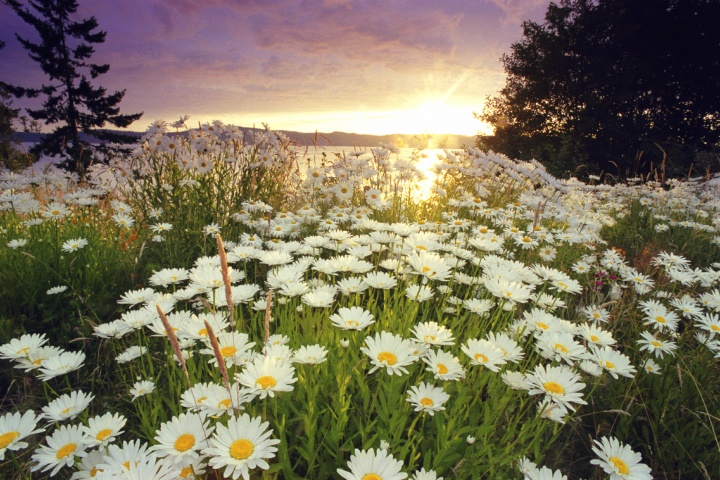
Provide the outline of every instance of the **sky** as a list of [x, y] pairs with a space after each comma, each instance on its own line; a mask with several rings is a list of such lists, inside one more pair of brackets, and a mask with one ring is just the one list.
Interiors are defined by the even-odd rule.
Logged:
[[[80, 0], [76, 19], [95, 16], [101, 29], [107, 32], [105, 43], [96, 45], [93, 63], [110, 63], [110, 71], [93, 81], [111, 91], [126, 90], [120, 113], [145, 112], [129, 129], [142, 132], [157, 118], [172, 122], [187, 114], [191, 126], [215, 120], [246, 127], [268, 124], [273, 129], [307, 132], [339, 131], [368, 134], [417, 133], [446, 133], [473, 135], [486, 129], [472, 114], [481, 111], [487, 97], [497, 94], [506, 81], [500, 58], [521, 37], [523, 20], [542, 21], [550, 0], [192, 0]], [[14, 37], [15, 32], [32, 41], [40, 39], [33, 29], [20, 20], [10, 8], [0, 3], [0, 39], [8, 44], [0, 53], [0, 81], [35, 88], [47, 82], [38, 64], [32, 62]], [[24, 106], [16, 99], [13, 106]]]

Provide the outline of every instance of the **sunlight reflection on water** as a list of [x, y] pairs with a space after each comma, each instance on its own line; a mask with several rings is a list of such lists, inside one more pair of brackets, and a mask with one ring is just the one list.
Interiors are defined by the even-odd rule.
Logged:
[[[391, 154], [390, 161], [394, 162], [399, 159], [410, 161], [415, 165], [421, 176], [417, 184], [418, 189], [417, 198], [423, 200], [430, 196], [436, 177], [434, 168], [445, 155], [445, 151], [441, 149], [429, 149], [421, 150], [418, 159], [414, 160], [413, 153], [417, 154], [417, 150], [410, 148], [400, 148], [397, 154]], [[326, 166], [336, 160], [336, 155], [345, 156], [357, 155], [361, 158], [368, 158], [372, 156], [371, 149], [368, 147], [336, 146], [326, 147], [298, 147], [301, 170], [309, 166], [319, 166], [323, 160], [323, 151], [325, 155]]]

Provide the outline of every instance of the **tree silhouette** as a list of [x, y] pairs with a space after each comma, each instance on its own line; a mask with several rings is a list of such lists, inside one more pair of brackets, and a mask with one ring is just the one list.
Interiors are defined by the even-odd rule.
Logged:
[[686, 173], [691, 166], [700, 167], [704, 158], [717, 166], [717, 159], [707, 153], [717, 149], [720, 136], [720, 97], [717, 93], [720, 80], [720, 32], [716, 25], [720, 14], [720, 2], [713, 0], [563, 0], [558, 4], [550, 3], [543, 23], [524, 22], [522, 41], [512, 45], [510, 54], [501, 57], [508, 79], [499, 96], [490, 99], [478, 118], [491, 124], [495, 130], [494, 136], [479, 137], [480, 145], [520, 159], [537, 158], [558, 175], [576, 174], [578, 165], [585, 165], [587, 173], [611, 172], [624, 174], [647, 173], [652, 165], [668, 169], [668, 175]]
[[[124, 129], [143, 114], [120, 114], [118, 105], [125, 94], [125, 90], [107, 94], [106, 88], [93, 86], [90, 80], [108, 72], [109, 65], [90, 64], [89, 60], [95, 51], [93, 45], [105, 42], [106, 32], [98, 30], [98, 21], [93, 17], [76, 21], [71, 17], [77, 12], [78, 4], [75, 0], [40, 0], [27, 2], [31, 10], [18, 0], [2, 0], [24, 21], [35, 29], [41, 40], [36, 43], [15, 35], [32, 60], [38, 63], [50, 82], [38, 88], [28, 88], [6, 84], [6, 89], [16, 97], [44, 97], [43, 109], [26, 109], [32, 119], [44, 121], [48, 125], [61, 124], [32, 150], [37, 154], [59, 155], [65, 159], [62, 165], [69, 170], [84, 171], [100, 152], [107, 153], [118, 148], [107, 143], [126, 144], [136, 141], [132, 137], [101, 129], [107, 124]], [[88, 134], [103, 142], [99, 145], [94, 145], [80, 135]]]

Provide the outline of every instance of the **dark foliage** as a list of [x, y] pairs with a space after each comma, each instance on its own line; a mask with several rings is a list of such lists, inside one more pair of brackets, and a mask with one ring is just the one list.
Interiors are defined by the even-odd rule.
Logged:
[[720, 136], [720, 96], [716, 93], [720, 80], [720, 31], [716, 23], [720, 15], [720, 3], [716, 0], [563, 0], [558, 4], [550, 3], [543, 23], [527, 22], [523, 24], [523, 40], [512, 45], [512, 53], [501, 57], [508, 79], [499, 96], [489, 99], [486, 108], [478, 118], [494, 126], [495, 135], [478, 138], [480, 145], [515, 158], [541, 160], [554, 174], [563, 176], [605, 172], [623, 175], [646, 174], [654, 168], [662, 176], [687, 174], [692, 164], [695, 173], [718, 167], [718, 143]]

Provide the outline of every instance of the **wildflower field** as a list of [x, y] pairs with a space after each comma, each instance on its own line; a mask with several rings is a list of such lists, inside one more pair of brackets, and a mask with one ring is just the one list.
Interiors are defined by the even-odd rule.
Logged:
[[249, 135], [216, 122], [175, 136], [157, 122], [133, 154], [91, 167], [82, 178], [53, 169], [26, 174], [0, 173], [0, 479], [306, 479], [388, 480], [487, 479], [719, 479], [720, 471], [720, 180], [707, 178], [660, 182], [637, 179], [604, 185], [554, 179], [538, 162], [519, 162], [473, 148], [447, 152], [434, 169], [431, 188], [415, 165], [386, 146], [342, 155], [319, 155], [309, 163], [283, 135], [266, 129]]

